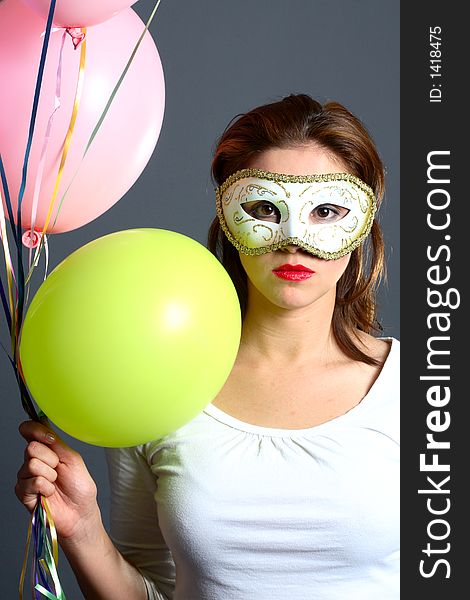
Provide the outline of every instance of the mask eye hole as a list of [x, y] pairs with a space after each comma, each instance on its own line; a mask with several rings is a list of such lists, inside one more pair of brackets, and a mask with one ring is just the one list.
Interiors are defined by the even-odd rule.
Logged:
[[281, 215], [279, 210], [273, 203], [263, 200], [260, 201], [255, 201], [243, 203], [241, 206], [246, 213], [251, 216], [258, 220], [271, 222], [279, 224], [281, 220]]
[[317, 224], [326, 223], [333, 223], [340, 220], [346, 216], [350, 211], [350, 210], [342, 206], [337, 205], [333, 204], [326, 203], [317, 206], [311, 211], [310, 216], [310, 222]]

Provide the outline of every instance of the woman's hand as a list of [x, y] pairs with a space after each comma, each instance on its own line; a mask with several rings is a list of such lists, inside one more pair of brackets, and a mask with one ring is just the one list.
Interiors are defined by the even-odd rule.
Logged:
[[144, 600], [147, 596], [146, 588], [141, 573], [123, 558], [111, 541], [103, 526], [97, 500], [97, 488], [80, 455], [61, 440], [58, 435], [44, 424], [32, 421], [26, 421], [20, 425], [19, 430], [28, 443], [25, 453], [25, 460], [19, 471], [15, 492], [19, 499], [29, 511], [33, 511], [36, 505], [39, 493], [46, 498], [54, 520], [60, 543], [76, 576], [84, 597], [102, 600], [106, 599], [119, 600], [123, 599]]
[[63, 540], [78, 541], [101, 522], [100, 511], [96, 500], [97, 492], [95, 483], [90, 475], [80, 454], [63, 442], [58, 435], [44, 424], [32, 421], [25, 421], [19, 427], [20, 433], [28, 442], [25, 452], [25, 460], [19, 471], [15, 491], [17, 496], [31, 513], [35, 508], [39, 493], [46, 498], [54, 520], [58, 536]]

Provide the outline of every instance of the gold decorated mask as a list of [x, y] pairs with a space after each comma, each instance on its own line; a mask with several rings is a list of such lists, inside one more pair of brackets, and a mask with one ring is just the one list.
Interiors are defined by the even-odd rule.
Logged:
[[249, 255], [262, 254], [273, 251], [288, 245], [296, 245], [317, 256], [326, 259], [337, 259], [355, 249], [370, 232], [376, 209], [375, 195], [370, 187], [354, 175], [346, 173], [335, 173], [303, 176], [274, 173], [255, 169], [243, 169], [230, 176], [216, 191], [218, 216], [222, 227], [230, 242], [241, 252]]

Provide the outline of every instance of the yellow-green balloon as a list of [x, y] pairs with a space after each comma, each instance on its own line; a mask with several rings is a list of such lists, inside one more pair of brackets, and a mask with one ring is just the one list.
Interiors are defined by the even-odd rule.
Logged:
[[71, 254], [52, 271], [38, 290], [27, 311], [21, 336], [20, 355], [26, 382], [37, 404], [53, 423], [71, 436], [91, 444], [114, 447], [138, 445], [170, 433], [188, 422], [213, 400], [224, 384], [233, 366], [240, 342], [241, 320], [238, 298], [231, 280], [219, 261], [201, 244], [183, 234], [161, 229], [134, 229], [113, 233], [92, 241]]

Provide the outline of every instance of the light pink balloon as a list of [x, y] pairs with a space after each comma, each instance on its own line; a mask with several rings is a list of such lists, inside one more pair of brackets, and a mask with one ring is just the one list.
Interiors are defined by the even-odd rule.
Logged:
[[[138, 178], [153, 153], [162, 125], [165, 95], [163, 70], [158, 52], [151, 35], [147, 32], [107, 114], [83, 162], [82, 157], [87, 143], [145, 25], [130, 7], [108, 21], [88, 29], [84, 86], [76, 123], [57, 198], [56, 206], [80, 166], [61, 208], [55, 227], [48, 232], [58, 233], [75, 229], [95, 219], [119, 200]], [[0, 97], [0, 147], [15, 214], [42, 43], [46, 21], [17, 0], [3, 0], [0, 4], [0, 79], [2, 86]], [[61, 106], [55, 115], [44, 172], [35, 229], [43, 229], [59, 166], [63, 145], [73, 108], [80, 56], [80, 46], [74, 51], [71, 37], [66, 33], [62, 72]], [[34, 185], [48, 120], [54, 106], [57, 66], [63, 29], [51, 34], [33, 142], [28, 165], [28, 178], [22, 205], [22, 224], [25, 229], [31, 227], [31, 210]]]
[[[124, 9], [129, 7], [137, 1], [135, 0], [57, 0], [54, 12], [53, 23], [60, 27], [87, 27], [101, 23], [114, 16]], [[47, 18], [50, 6], [50, 0], [22, 0], [44, 18]]]

